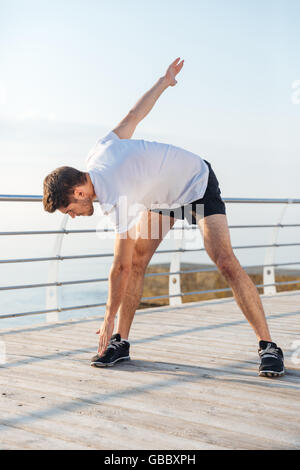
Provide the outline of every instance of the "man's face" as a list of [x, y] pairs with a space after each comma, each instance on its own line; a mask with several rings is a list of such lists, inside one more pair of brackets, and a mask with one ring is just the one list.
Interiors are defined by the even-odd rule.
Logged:
[[66, 208], [61, 208], [59, 209], [62, 213], [70, 215], [72, 218], [76, 218], [78, 216], [92, 216], [94, 212], [94, 208], [93, 203], [91, 198], [87, 197], [84, 198], [79, 200], [74, 199]]

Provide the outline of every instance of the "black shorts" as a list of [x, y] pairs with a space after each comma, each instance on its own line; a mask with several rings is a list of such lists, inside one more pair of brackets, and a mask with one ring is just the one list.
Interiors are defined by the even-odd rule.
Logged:
[[209, 175], [207, 188], [203, 197], [202, 198], [192, 202], [190, 204], [173, 209], [152, 209], [153, 212], [157, 212], [163, 215], [167, 215], [176, 219], [187, 220], [188, 224], [192, 225], [196, 224], [196, 215], [201, 218], [217, 214], [221, 214], [226, 215], [226, 209], [225, 204], [221, 197], [221, 192], [217, 178], [212, 168], [210, 163], [204, 160], [209, 168]]

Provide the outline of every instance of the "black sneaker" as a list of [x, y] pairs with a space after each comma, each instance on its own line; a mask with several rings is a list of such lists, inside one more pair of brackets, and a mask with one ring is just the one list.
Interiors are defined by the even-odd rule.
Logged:
[[108, 347], [105, 352], [100, 356], [98, 354], [92, 358], [91, 362], [91, 366], [98, 367], [105, 367], [112, 366], [120, 361], [126, 360], [130, 360], [129, 352], [130, 346], [129, 342], [125, 341], [121, 341], [120, 334], [116, 334], [111, 337]]
[[284, 358], [282, 350], [278, 348], [276, 344], [272, 342], [260, 341], [259, 344], [259, 348], [258, 352], [261, 359], [261, 363], [259, 369], [259, 375], [267, 377], [276, 377], [283, 376], [285, 372], [284, 365]]

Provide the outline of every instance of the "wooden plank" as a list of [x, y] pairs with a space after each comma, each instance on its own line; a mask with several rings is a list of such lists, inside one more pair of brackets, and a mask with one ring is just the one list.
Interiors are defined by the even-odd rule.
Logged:
[[258, 361], [256, 340], [250, 327], [233, 301], [208, 301], [174, 307], [165, 307], [137, 312], [132, 331], [132, 361], [109, 369], [94, 369], [89, 367], [89, 360], [98, 341], [95, 333], [100, 320], [72, 321], [51, 325], [0, 331], [0, 337], [7, 345], [8, 363], [1, 368], [0, 387], [0, 408], [2, 419], [0, 438], [3, 448], [72, 448], [127, 449], [141, 448], [174, 449], [276, 449], [300, 449], [300, 406], [299, 401], [300, 377], [299, 368], [290, 361], [291, 345], [297, 337], [300, 326], [300, 312], [296, 309], [300, 302], [300, 294], [281, 295], [263, 298], [273, 334], [287, 352], [288, 375], [278, 380], [263, 379], [257, 376]]

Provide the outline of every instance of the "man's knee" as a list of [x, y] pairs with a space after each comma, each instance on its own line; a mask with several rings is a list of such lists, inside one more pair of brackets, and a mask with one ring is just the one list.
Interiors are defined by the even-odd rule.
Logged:
[[149, 262], [149, 255], [147, 251], [137, 248], [135, 248], [133, 253], [132, 264], [132, 270], [136, 273], [144, 274]]
[[219, 270], [226, 279], [230, 279], [235, 277], [240, 269], [240, 265], [238, 261], [233, 252], [231, 253], [223, 253], [216, 257], [215, 262]]

